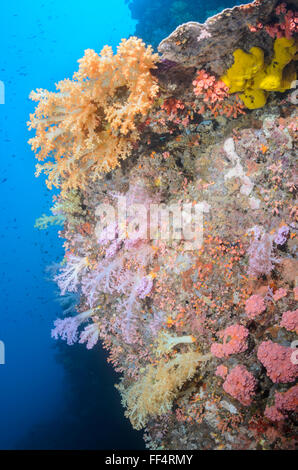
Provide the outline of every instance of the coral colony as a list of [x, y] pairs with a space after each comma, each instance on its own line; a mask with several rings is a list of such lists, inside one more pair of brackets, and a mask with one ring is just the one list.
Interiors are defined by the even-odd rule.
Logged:
[[[76, 292], [78, 304], [55, 322], [51, 337], [64, 340], [70, 345], [79, 342], [92, 349], [100, 342], [109, 354], [108, 360], [122, 377], [117, 385], [127, 417], [135, 429], [142, 430], [149, 449], [292, 449], [295, 445], [295, 419], [298, 407], [298, 356], [296, 352], [298, 327], [297, 300], [298, 295], [296, 250], [297, 226], [295, 155], [297, 143], [297, 95], [295, 91], [298, 19], [294, 2], [288, 5], [271, 0], [258, 0], [253, 3], [226, 10], [201, 24], [192, 22], [182, 25], [160, 44], [158, 53], [135, 37], [121, 41], [115, 54], [108, 45], [99, 53], [87, 49], [73, 78], [58, 82], [56, 92], [38, 90], [30, 95], [38, 104], [28, 123], [36, 135], [29, 141], [38, 159], [37, 174], [46, 173], [46, 186], [60, 188], [49, 216], [43, 215], [35, 224], [41, 229], [60, 224], [59, 236], [64, 239], [65, 256], [55, 277], [63, 297]], [[195, 207], [201, 204], [201, 219], [194, 230]], [[203, 233], [199, 243], [195, 240], [201, 228]], [[157, 217], [153, 225], [152, 207]]]

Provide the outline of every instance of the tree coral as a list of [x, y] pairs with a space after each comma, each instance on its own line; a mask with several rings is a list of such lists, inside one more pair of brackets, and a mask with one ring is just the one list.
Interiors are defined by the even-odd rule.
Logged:
[[166, 413], [171, 409], [172, 403], [178, 391], [185, 382], [193, 377], [200, 363], [210, 359], [210, 355], [203, 356], [199, 353], [191, 350], [190, 352], [182, 353], [171, 359], [166, 362], [162, 361], [155, 366], [149, 365], [141, 378], [126, 389], [122, 381], [117, 387], [122, 396], [122, 402], [126, 409], [125, 415], [131, 420], [132, 424], [135, 429], [141, 429], [146, 423], [151, 416], [158, 416]]
[[67, 221], [70, 228], [74, 228], [81, 224], [85, 223], [86, 212], [83, 206], [80, 192], [76, 190], [69, 190], [63, 194], [63, 198], [61, 195], [52, 197], [55, 203], [51, 209], [50, 209], [53, 215], [48, 215], [44, 214], [36, 220], [35, 224], [35, 228], [42, 230], [47, 229], [49, 225], [63, 225]]
[[86, 186], [88, 179], [94, 180], [119, 165], [120, 160], [125, 158], [131, 153], [132, 145], [138, 140], [137, 120], [146, 116], [158, 92], [157, 81], [150, 73], [159, 57], [152, 52], [151, 46], [146, 48], [143, 42], [135, 37], [121, 41], [114, 56], [111, 47], [105, 46], [99, 55], [92, 50], [86, 50], [83, 58], [79, 60], [79, 70], [74, 75], [73, 80], [66, 79], [58, 83], [56, 93], [41, 89], [31, 93], [31, 99], [39, 102], [34, 114], [30, 116], [29, 129], [36, 129], [36, 136], [29, 141], [39, 160], [51, 159], [42, 165], [37, 165], [37, 176], [43, 171], [48, 176], [47, 183], [49, 188], [62, 186], [63, 190]]
[[[51, 334], [53, 338], [58, 339], [59, 336], [61, 339], [66, 340], [68, 345], [72, 345], [78, 341], [78, 329], [82, 323], [88, 320], [93, 314], [94, 310], [90, 309], [90, 310], [81, 313], [75, 316], [71, 317], [67, 317], [63, 319], [57, 319], [54, 323], [55, 328], [52, 330]], [[85, 341], [85, 334], [83, 331], [81, 338]]]
[[87, 257], [82, 257], [71, 254], [67, 254], [67, 259], [66, 263], [62, 268], [60, 274], [56, 275], [54, 279], [57, 283], [61, 291], [61, 295], [63, 295], [67, 292], [73, 292], [77, 291], [80, 284], [80, 280], [84, 271], [86, 273], [88, 265], [88, 261]]

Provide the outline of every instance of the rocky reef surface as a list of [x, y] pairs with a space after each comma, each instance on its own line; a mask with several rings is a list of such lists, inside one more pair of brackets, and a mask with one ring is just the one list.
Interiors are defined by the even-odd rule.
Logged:
[[[258, 1], [226, 10], [201, 24], [192, 22], [181, 25], [159, 45], [159, 57], [139, 42], [127, 43], [115, 57], [107, 49], [98, 56], [87, 50], [73, 82], [66, 82], [56, 94], [33, 96], [42, 106], [30, 120], [39, 140], [33, 142], [33, 148], [42, 147], [42, 159], [56, 151], [54, 166], [43, 167], [51, 183], [62, 188], [49, 217], [40, 218], [36, 224], [42, 229], [52, 223], [61, 223], [66, 255], [56, 279], [63, 295], [79, 294], [80, 302], [75, 309], [56, 321], [53, 336], [67, 341], [70, 345], [77, 341], [93, 348], [99, 339], [109, 352], [109, 360], [122, 376], [118, 385], [126, 415], [136, 429], [142, 429], [149, 449], [294, 449], [296, 444], [295, 433], [298, 406], [297, 303], [298, 293], [296, 252], [297, 224], [295, 157], [297, 150], [297, 97], [294, 66], [297, 52], [296, 43], [297, 26], [296, 1], [286, 5], [275, 0]], [[104, 81], [96, 88], [99, 78], [111, 72], [111, 64], [124, 69], [120, 86], [112, 84], [108, 93]], [[159, 228], [148, 227], [148, 213], [155, 206], [172, 211], [172, 217], [161, 216]], [[230, 68], [239, 89], [233, 93], [222, 79]], [[136, 212], [127, 211], [125, 219], [114, 218], [124, 202]], [[237, 48], [243, 60], [236, 72], [232, 68]], [[248, 109], [238, 92], [249, 94], [254, 105]], [[252, 47], [263, 51], [262, 62], [251, 51]], [[194, 212], [199, 207], [200, 225], [194, 225]], [[257, 106], [260, 91], [265, 97], [265, 104]], [[131, 76], [120, 59], [130, 63]], [[174, 229], [182, 223], [179, 237]]]

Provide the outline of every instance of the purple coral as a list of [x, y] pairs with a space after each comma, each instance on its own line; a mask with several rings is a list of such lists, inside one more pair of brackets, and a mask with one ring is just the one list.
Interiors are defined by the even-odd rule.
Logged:
[[72, 345], [77, 342], [78, 338], [78, 331], [79, 323], [76, 319], [76, 317], [68, 317], [64, 319], [57, 319], [54, 323], [55, 327], [51, 333], [52, 338], [57, 340], [60, 336], [61, 339], [66, 341], [68, 345]]
[[270, 234], [261, 231], [258, 227], [254, 227], [253, 230], [254, 234], [254, 238], [252, 241], [248, 250], [249, 258], [248, 275], [254, 277], [259, 277], [263, 275], [269, 275], [274, 268], [274, 263], [278, 262], [278, 259], [273, 256], [273, 247], [272, 238]]
[[80, 279], [82, 275], [87, 269], [87, 262], [85, 257], [82, 257], [71, 254], [68, 254], [67, 258], [67, 262], [65, 266], [61, 270], [60, 274], [59, 274], [53, 278], [57, 283], [61, 291], [61, 295], [65, 295], [66, 292], [76, 292], [80, 284]]
[[275, 244], [279, 245], [281, 246], [285, 244], [288, 238], [289, 233], [290, 231], [288, 226], [287, 225], [283, 225], [278, 231], [274, 239]]
[[72, 345], [78, 341], [78, 329], [81, 324], [85, 321], [93, 314], [93, 310], [88, 310], [77, 315], [73, 317], [67, 317], [63, 319], [57, 319], [54, 323], [55, 327], [51, 333], [52, 338], [56, 339], [56, 341], [59, 337], [63, 340], [66, 340], [68, 345]]
[[57, 340], [59, 337], [63, 340], [67, 340], [66, 341], [68, 345], [72, 345], [78, 341], [78, 329], [81, 324], [89, 318], [91, 317], [94, 311], [92, 309], [87, 311], [86, 311], [72, 317], [67, 317], [63, 319], [57, 319], [54, 323], [55, 328], [51, 332], [51, 337]]
[[140, 284], [137, 290], [137, 293], [140, 299], [144, 299], [145, 297], [149, 295], [153, 287], [153, 279], [151, 275], [147, 275], [149, 276], [145, 276], [141, 279]]
[[84, 344], [82, 343], [86, 343], [86, 345], [87, 349], [91, 349], [97, 344], [99, 337], [99, 328], [97, 324], [93, 323], [85, 327], [85, 329], [81, 332], [80, 337], [79, 343]]
[[[94, 268], [84, 275], [82, 282], [82, 291], [91, 307], [95, 306], [101, 293], [117, 294], [118, 300], [117, 311], [119, 315], [119, 327], [126, 342], [131, 343], [135, 342], [138, 322], [137, 316], [141, 308], [141, 301], [152, 292], [153, 284], [153, 276], [147, 273], [147, 268], [151, 263], [156, 252], [147, 239], [142, 237], [143, 233], [139, 236], [138, 232], [131, 238], [122, 238], [117, 222], [111, 228], [111, 232], [115, 233], [115, 240], [109, 240], [107, 236], [108, 228], [103, 230], [99, 242], [100, 246], [105, 249], [105, 253]], [[155, 199], [149, 195], [145, 187], [140, 184], [133, 184], [125, 195], [114, 194], [113, 197], [118, 200], [123, 197], [128, 208], [135, 204], [142, 204], [145, 213]], [[122, 229], [124, 236], [129, 234], [129, 226], [133, 221], [133, 215], [127, 217], [126, 224]], [[147, 228], [147, 216], [143, 221]]]
[[149, 326], [152, 336], [156, 337], [158, 333], [164, 325], [166, 321], [166, 315], [163, 311], [157, 310], [156, 311], [153, 307], [153, 315], [149, 322]]

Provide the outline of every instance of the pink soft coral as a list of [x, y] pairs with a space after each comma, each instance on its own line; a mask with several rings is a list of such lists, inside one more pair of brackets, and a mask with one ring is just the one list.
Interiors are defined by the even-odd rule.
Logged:
[[298, 333], [298, 309], [294, 310], [296, 311], [287, 311], [283, 313], [282, 320], [280, 324], [280, 326], [285, 328], [289, 331], [295, 331], [297, 335]]
[[228, 375], [223, 385], [223, 389], [229, 394], [236, 399], [245, 406], [249, 406], [250, 405], [255, 394], [255, 389], [257, 384], [256, 380], [252, 374], [242, 365], [236, 365]]
[[72, 317], [67, 317], [63, 319], [57, 319], [54, 323], [55, 328], [52, 329], [51, 336], [55, 339], [61, 338], [61, 339], [66, 341], [68, 345], [72, 345], [78, 341], [78, 330], [81, 324], [89, 319], [93, 315], [94, 311], [91, 309], [85, 312], [84, 312]]
[[249, 332], [245, 327], [239, 324], [235, 324], [230, 326], [223, 330], [217, 333], [218, 337], [223, 339], [223, 344], [217, 343], [213, 343], [211, 346], [211, 353], [215, 356], [219, 358], [227, 357], [229, 355], [243, 352], [248, 348], [247, 340]]
[[91, 324], [86, 326], [84, 330], [81, 333], [79, 343], [84, 344], [82, 343], [86, 343], [87, 350], [88, 349], [92, 349], [97, 343], [99, 339], [99, 328], [98, 323], [94, 322]]
[[275, 405], [269, 407], [267, 406], [264, 413], [264, 416], [272, 421], [276, 422], [281, 421], [285, 419], [285, 415], [281, 413]]
[[220, 377], [224, 379], [226, 378], [228, 372], [228, 368], [227, 367], [223, 365], [219, 365], [216, 370], [215, 375]]
[[247, 299], [245, 306], [245, 311], [247, 315], [250, 319], [253, 319], [257, 317], [263, 312], [266, 310], [266, 306], [262, 297], [258, 295], [253, 295]]
[[287, 290], [283, 288], [278, 289], [274, 294], [273, 297], [274, 301], [278, 301], [279, 300], [287, 295]]
[[[112, 240], [106, 239], [107, 229], [98, 234], [98, 242], [104, 254], [82, 280], [82, 290], [90, 307], [96, 306], [101, 293], [116, 294], [118, 300], [117, 307], [119, 328], [122, 332], [125, 341], [129, 343], [135, 342], [137, 338], [138, 316], [142, 306], [142, 300], [152, 292], [154, 275], [148, 274], [147, 269], [155, 256], [156, 250], [148, 239], [144, 238], [141, 233], [139, 237], [118, 238], [120, 231], [116, 223], [115, 234], [116, 238]], [[133, 204], [142, 204], [145, 208], [149, 208], [150, 204], [156, 200], [157, 196], [150, 196], [145, 186], [140, 182], [130, 186], [128, 191], [125, 195], [127, 209]], [[143, 220], [143, 225], [147, 230], [147, 220]], [[127, 229], [125, 225], [123, 232], [127, 236]], [[120, 198], [122, 195], [113, 195], [114, 198]], [[127, 225], [132, 221], [128, 216]], [[143, 216], [146, 218], [147, 213]]]
[[268, 407], [266, 407], [264, 415], [272, 421], [281, 421], [285, 419], [288, 412], [292, 411], [297, 412], [298, 410], [298, 385], [295, 385], [287, 391], [283, 393], [277, 392], [275, 394], [275, 405]]
[[265, 341], [260, 344], [258, 349], [257, 356], [261, 363], [263, 364], [267, 371], [267, 373], [271, 380], [275, 383], [282, 383], [293, 382], [297, 378], [298, 372], [298, 365], [292, 364], [291, 357], [293, 352], [292, 348], [283, 346], [278, 344], [271, 341]]

